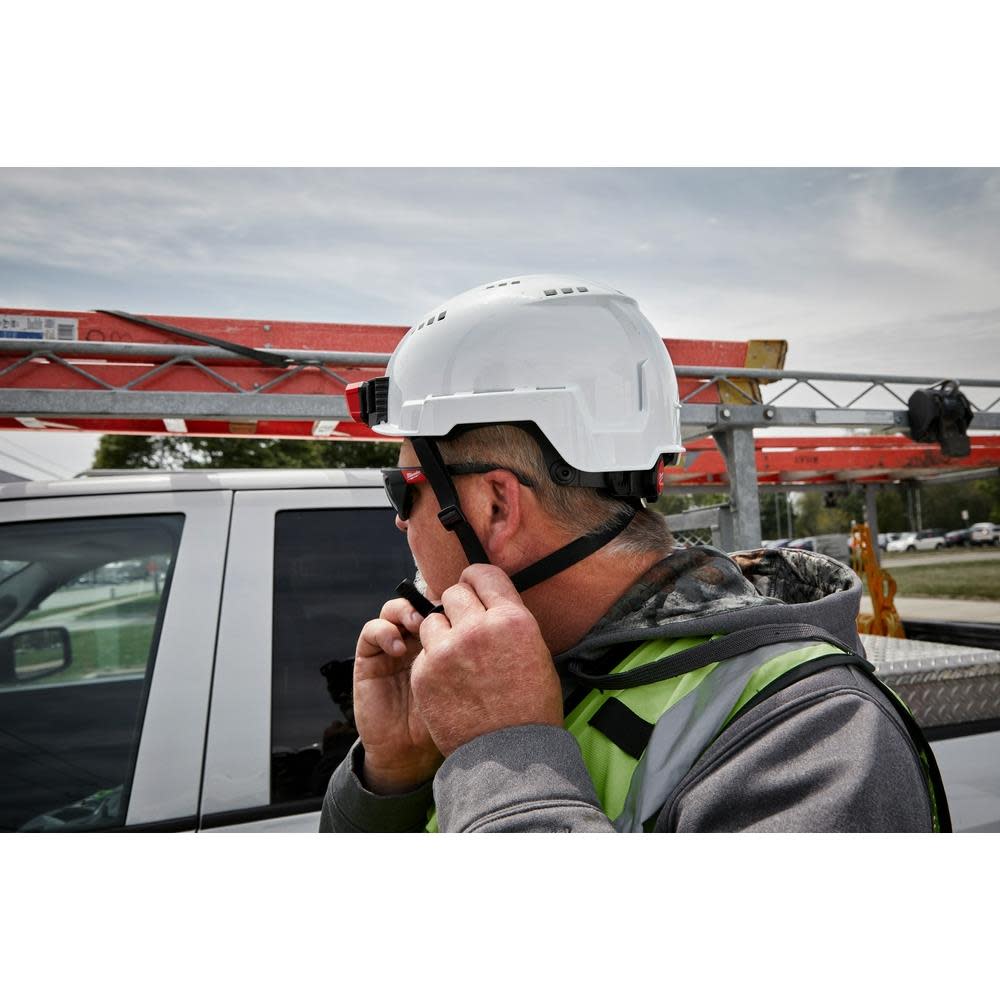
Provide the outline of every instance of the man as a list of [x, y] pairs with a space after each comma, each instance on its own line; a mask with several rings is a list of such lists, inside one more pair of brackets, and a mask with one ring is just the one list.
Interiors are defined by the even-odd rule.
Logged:
[[856, 653], [860, 582], [850, 570], [826, 556], [788, 549], [727, 556], [710, 548], [676, 549], [661, 517], [645, 507], [662, 489], [662, 468], [682, 452], [676, 379], [662, 342], [633, 300], [612, 289], [562, 276], [517, 277], [472, 290], [444, 304], [409, 331], [394, 353], [384, 378], [348, 389], [352, 412], [379, 432], [403, 437], [398, 470], [384, 470], [386, 486], [419, 571], [418, 586], [406, 585], [360, 633], [356, 652], [353, 705], [360, 739], [330, 780], [320, 830], [466, 831], [925, 830], [947, 827], [947, 810], [930, 749], [896, 699], [876, 682]]

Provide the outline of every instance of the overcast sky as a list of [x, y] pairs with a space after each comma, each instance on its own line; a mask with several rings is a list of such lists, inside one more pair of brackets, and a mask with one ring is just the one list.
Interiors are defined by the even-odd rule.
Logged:
[[[1000, 170], [490, 169], [172, 170], [0, 169], [0, 305], [31, 310], [113, 308], [141, 313], [407, 325], [440, 301], [480, 282], [516, 274], [558, 270], [609, 283], [634, 296], [663, 336], [729, 339], [780, 337], [790, 341], [785, 367], [1000, 379]], [[88, 466], [97, 437], [25, 432], [0, 435], [0, 468], [35, 478], [72, 474]]]

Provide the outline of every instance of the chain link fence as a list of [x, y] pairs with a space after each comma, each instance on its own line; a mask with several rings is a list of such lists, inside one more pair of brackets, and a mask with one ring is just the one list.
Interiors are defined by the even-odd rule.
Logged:
[[734, 548], [733, 539], [732, 512], [728, 504], [692, 508], [681, 513], [666, 515], [666, 521], [678, 545], [688, 546], [708, 544], [727, 552]]

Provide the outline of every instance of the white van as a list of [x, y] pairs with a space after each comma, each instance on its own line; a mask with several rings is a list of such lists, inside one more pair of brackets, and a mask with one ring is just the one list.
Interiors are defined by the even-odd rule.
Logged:
[[[351, 674], [357, 633], [414, 567], [375, 470], [211, 471], [110, 476], [0, 486], [0, 830], [315, 830], [327, 779], [356, 738], [351, 703]], [[954, 827], [1000, 828], [1000, 652], [882, 639], [869, 647], [869, 656], [920, 717], [923, 708], [951, 800]]]
[[317, 829], [319, 804], [329, 775], [355, 738], [350, 700], [353, 653], [358, 631], [414, 569], [404, 538], [396, 530], [377, 470], [152, 473], [0, 487], [0, 830], [187, 829]]

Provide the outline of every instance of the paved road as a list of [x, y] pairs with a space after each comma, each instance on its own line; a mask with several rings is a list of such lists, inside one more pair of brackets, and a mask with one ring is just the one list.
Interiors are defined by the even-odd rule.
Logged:
[[[897, 595], [894, 602], [901, 619], [1000, 623], [1000, 602], [984, 600], [955, 600], [924, 597], [901, 597]], [[863, 596], [861, 606], [863, 612], [871, 612], [871, 602], [867, 596]]]
[[932, 552], [900, 555], [890, 554], [887, 559], [885, 552], [881, 556], [881, 566], [890, 571], [895, 567], [930, 565], [969, 561], [1000, 560], [1000, 549], [992, 547], [982, 547], [973, 549], [957, 548], [940, 552]]
[[114, 584], [102, 584], [90, 586], [65, 587], [46, 598], [44, 611], [48, 611], [67, 606], [89, 606], [104, 602], [154, 593], [153, 585], [148, 579]]

